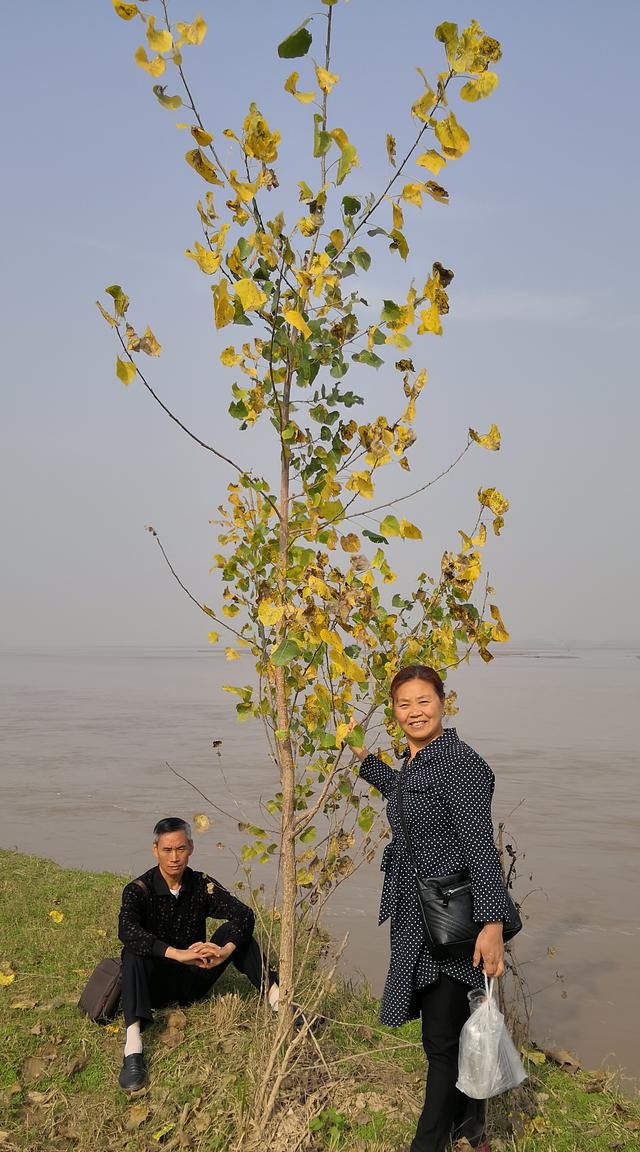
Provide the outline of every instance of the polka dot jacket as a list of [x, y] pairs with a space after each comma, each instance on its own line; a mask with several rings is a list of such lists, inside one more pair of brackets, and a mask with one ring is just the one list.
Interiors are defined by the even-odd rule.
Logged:
[[435, 961], [426, 949], [412, 866], [406, 848], [398, 814], [397, 787], [402, 786], [405, 821], [419, 872], [436, 877], [469, 867], [476, 922], [502, 921], [506, 908], [506, 894], [490, 815], [495, 776], [477, 753], [459, 739], [455, 729], [447, 729], [409, 761], [408, 750], [400, 773], [371, 754], [363, 760], [359, 775], [387, 798], [387, 814], [393, 837], [384, 850], [381, 865], [384, 876], [379, 921], [391, 920], [391, 948], [390, 963], [382, 1000], [381, 1022], [396, 1027], [419, 1015], [419, 990], [436, 981], [441, 971], [467, 985], [478, 986], [484, 982], [481, 970], [473, 967], [470, 958]]

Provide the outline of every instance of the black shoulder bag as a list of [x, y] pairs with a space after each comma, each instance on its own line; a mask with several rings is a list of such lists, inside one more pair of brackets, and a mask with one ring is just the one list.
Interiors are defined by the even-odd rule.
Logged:
[[[404, 818], [402, 791], [402, 780], [397, 786], [397, 801], [400, 823], [416, 882], [418, 903], [423, 922], [428, 950], [435, 959], [442, 960], [472, 956], [475, 949], [475, 943], [482, 926], [473, 920], [473, 901], [469, 871], [464, 869], [443, 877], [426, 877], [419, 873]], [[523, 928], [517, 907], [507, 890], [507, 904], [503, 927], [503, 940], [508, 941]]]
[[[101, 960], [91, 974], [78, 1003], [78, 1008], [93, 1021], [99, 1024], [106, 1024], [116, 1015], [120, 1002], [122, 978], [121, 973], [121, 961], [119, 957], [108, 957]], [[144, 881], [137, 879], [131, 882], [135, 884], [148, 896], [148, 889]]]

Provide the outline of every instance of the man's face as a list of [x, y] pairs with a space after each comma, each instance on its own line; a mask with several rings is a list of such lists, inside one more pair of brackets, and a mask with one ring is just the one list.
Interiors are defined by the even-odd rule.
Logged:
[[177, 831], [160, 835], [157, 842], [153, 846], [153, 852], [160, 866], [162, 873], [172, 881], [179, 881], [188, 863], [194, 847], [193, 842], [189, 839], [184, 831]]

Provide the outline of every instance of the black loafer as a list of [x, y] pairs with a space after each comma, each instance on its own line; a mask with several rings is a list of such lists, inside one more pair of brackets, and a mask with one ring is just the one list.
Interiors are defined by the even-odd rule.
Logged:
[[147, 1079], [147, 1073], [143, 1053], [140, 1052], [124, 1057], [122, 1067], [119, 1076], [119, 1085], [125, 1092], [130, 1093], [141, 1090], [145, 1086]]

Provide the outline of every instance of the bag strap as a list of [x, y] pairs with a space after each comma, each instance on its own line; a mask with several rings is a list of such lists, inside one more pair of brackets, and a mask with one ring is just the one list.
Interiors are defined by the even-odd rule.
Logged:
[[417, 865], [409, 837], [404, 815], [404, 807], [402, 797], [403, 771], [402, 769], [399, 774], [399, 781], [397, 786], [396, 795], [398, 813], [403, 836], [411, 864], [416, 875], [417, 875]]
[[137, 878], [130, 882], [138, 887], [144, 892], [146, 896], [149, 896], [149, 890], [145, 882], [141, 878]]

